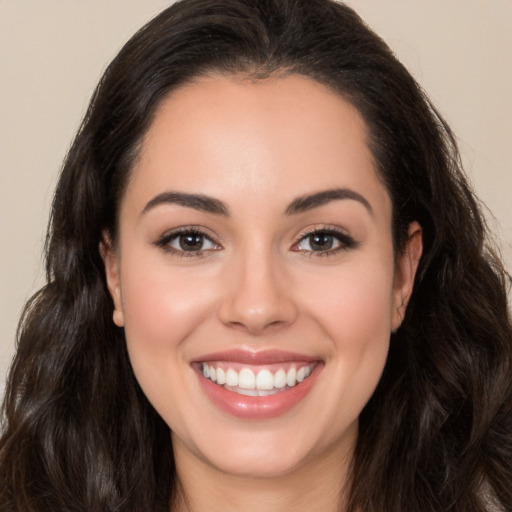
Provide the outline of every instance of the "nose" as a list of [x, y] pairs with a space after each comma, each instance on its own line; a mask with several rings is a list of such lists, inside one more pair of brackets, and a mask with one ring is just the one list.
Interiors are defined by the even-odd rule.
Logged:
[[219, 311], [219, 316], [222, 322], [228, 326], [243, 330], [254, 336], [265, 334], [291, 324], [295, 322], [298, 312], [297, 306], [293, 299], [293, 287], [286, 277], [286, 272], [270, 254], [263, 254], [260, 250], [258, 254], [254, 252], [250, 255], [239, 254], [235, 261], [231, 261], [227, 271], [225, 293]]

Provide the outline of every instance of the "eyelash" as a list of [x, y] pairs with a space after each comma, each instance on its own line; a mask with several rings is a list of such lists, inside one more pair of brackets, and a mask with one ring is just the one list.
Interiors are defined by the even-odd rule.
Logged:
[[[350, 236], [341, 230], [337, 228], [325, 226], [311, 229], [301, 234], [297, 242], [292, 246], [291, 250], [302, 254], [311, 258], [326, 257], [357, 247], [358, 243]], [[154, 245], [169, 253], [180, 258], [191, 258], [204, 256], [206, 252], [221, 250], [221, 246], [218, 244], [200, 228], [190, 227], [183, 227], [162, 236]], [[195, 235], [200, 237], [219, 248], [211, 249], [204, 249], [196, 251], [192, 251], [180, 250], [173, 247], [169, 244], [182, 235]], [[315, 235], [324, 235], [331, 236], [339, 242], [339, 246], [332, 249], [321, 251], [317, 251], [300, 249], [299, 245], [306, 240]]]
[[[159, 248], [180, 258], [191, 258], [204, 256], [204, 253], [212, 250], [212, 249], [193, 251], [178, 250], [170, 245], [172, 241], [173, 241], [182, 235], [194, 235], [202, 237], [205, 240], [215, 245], [220, 247], [214, 240], [203, 231], [201, 229], [193, 227], [184, 227], [175, 230], [170, 233], [164, 235], [154, 244]], [[220, 249], [213, 249], [218, 250]]]
[[[311, 229], [301, 234], [299, 239], [291, 249], [307, 257], [314, 258], [327, 257], [335, 255], [342, 251], [346, 251], [357, 247], [358, 243], [355, 239], [350, 236], [345, 232], [338, 228], [329, 226], [324, 226]], [[304, 250], [297, 247], [301, 244], [301, 243], [314, 235], [324, 235], [331, 236], [339, 242], [339, 246], [332, 249], [321, 251]]]

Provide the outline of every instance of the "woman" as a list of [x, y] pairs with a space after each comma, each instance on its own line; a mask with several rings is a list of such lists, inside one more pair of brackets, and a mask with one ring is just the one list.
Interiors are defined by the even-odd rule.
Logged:
[[47, 250], [47, 285], [29, 302], [21, 323], [18, 352], [10, 375], [4, 408], [5, 428], [0, 444], [0, 508], [5, 511], [114, 510], [289, 510], [293, 508], [328, 511], [512, 510], [512, 331], [507, 305], [505, 271], [485, 243], [485, 230], [477, 202], [464, 178], [452, 133], [386, 45], [346, 6], [325, 0], [188, 0], [171, 6], [134, 36], [107, 69], [67, 159], [55, 194]]

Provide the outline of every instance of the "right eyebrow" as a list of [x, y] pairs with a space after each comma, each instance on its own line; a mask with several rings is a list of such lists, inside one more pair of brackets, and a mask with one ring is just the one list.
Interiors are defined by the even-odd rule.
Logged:
[[373, 217], [373, 210], [371, 205], [365, 197], [353, 190], [345, 188], [336, 188], [318, 192], [308, 195], [302, 196], [296, 199], [290, 204], [286, 210], [286, 215], [293, 215], [317, 208], [335, 200], [345, 200], [347, 199], [356, 201], [363, 205]]
[[226, 205], [221, 201], [212, 197], [200, 194], [194, 194], [172, 191], [168, 191], [157, 195], [150, 200], [145, 206], [140, 215], [142, 215], [159, 205], [166, 204], [174, 204], [204, 212], [216, 214], [218, 215], [229, 216], [229, 211]]

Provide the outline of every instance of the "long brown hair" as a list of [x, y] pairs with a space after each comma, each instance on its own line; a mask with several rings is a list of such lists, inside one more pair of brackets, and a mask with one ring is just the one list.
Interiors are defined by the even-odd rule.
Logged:
[[492, 502], [496, 508], [512, 511], [512, 330], [507, 301], [507, 275], [486, 241], [486, 231], [478, 203], [462, 172], [454, 136], [414, 80], [386, 46], [350, 8], [330, 0], [184, 0], [169, 7], [143, 28], [125, 45], [103, 76], [65, 162], [54, 199], [46, 247], [47, 284], [27, 303], [18, 331], [18, 349], [9, 377], [3, 409], [3, 433], [0, 439], [0, 511], [168, 511], [177, 487], [169, 429], [141, 392], [129, 363], [123, 331], [112, 323], [113, 306], [106, 287], [103, 264], [98, 249], [103, 229], [115, 239], [119, 204], [142, 139], [161, 100], [175, 88], [207, 72], [242, 73], [255, 80], [277, 73], [293, 73], [310, 77], [332, 88], [359, 109], [367, 124], [377, 169], [393, 201], [393, 236], [397, 254], [402, 249], [410, 221], [422, 224], [424, 249], [412, 297], [401, 329], [392, 335], [389, 355], [382, 379], [360, 417], [360, 434], [353, 462], [349, 510], [399, 512], [486, 511]]

